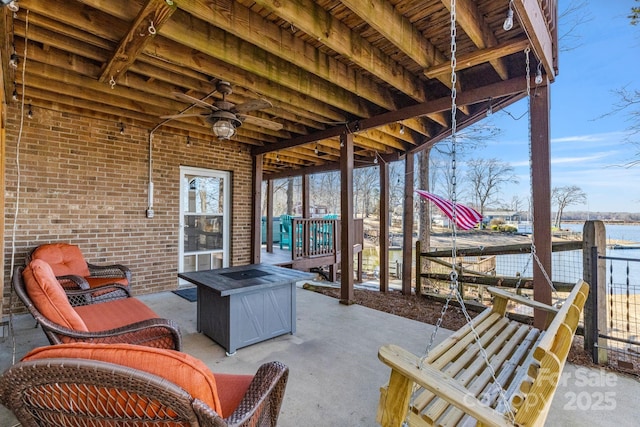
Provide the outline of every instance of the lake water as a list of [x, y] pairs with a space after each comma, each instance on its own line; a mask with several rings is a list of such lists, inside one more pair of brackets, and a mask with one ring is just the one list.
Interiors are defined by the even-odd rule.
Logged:
[[[628, 280], [630, 293], [640, 293], [640, 249], [623, 249], [607, 248], [606, 257], [621, 258], [613, 260], [607, 259], [607, 286], [613, 288], [613, 293], [624, 293], [627, 289]], [[582, 277], [582, 254], [572, 253], [554, 253], [552, 258], [553, 266], [553, 280], [572, 283]], [[607, 242], [618, 240], [634, 243], [640, 248], [640, 225], [605, 224]], [[583, 229], [583, 223], [578, 224], [563, 224], [561, 228], [581, 233]], [[532, 266], [526, 263], [527, 255], [518, 261], [527, 265], [528, 271], [524, 272], [523, 276], [531, 276]], [[501, 274], [500, 264], [498, 266], [498, 274]], [[504, 274], [511, 274], [505, 271]]]

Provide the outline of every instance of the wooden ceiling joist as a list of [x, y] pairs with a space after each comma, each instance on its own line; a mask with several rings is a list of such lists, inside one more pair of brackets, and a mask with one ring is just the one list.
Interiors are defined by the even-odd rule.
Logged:
[[[222, 97], [214, 91], [219, 80], [229, 81], [234, 91], [226, 99], [234, 105], [266, 98], [273, 107], [248, 113], [254, 117], [239, 127], [233, 141], [220, 144], [247, 144], [256, 155], [278, 151], [279, 162], [269, 153], [263, 170], [266, 176], [284, 176], [294, 172], [332, 170], [338, 164], [340, 152], [338, 137], [343, 133], [353, 133], [355, 152], [360, 164], [368, 164], [376, 156], [390, 161], [421, 150], [446, 137], [451, 127], [450, 13], [448, 0], [288, 0], [193, 0], [187, 1], [143, 0], [20, 0], [20, 9], [15, 16], [2, 7], [4, 36], [0, 42], [3, 60], [12, 54], [14, 41], [21, 64], [26, 64], [25, 78], [2, 61], [2, 74], [6, 98], [10, 98], [16, 81], [18, 91], [30, 97], [31, 105], [148, 127], [164, 123], [160, 116], [173, 115], [191, 106], [188, 101], [175, 99], [173, 91], [214, 102]], [[490, 98], [497, 109], [525, 93], [523, 50], [529, 45], [553, 81], [557, 59], [557, 2], [544, 2], [544, 10], [537, 0], [498, 1], [494, 0], [459, 0], [456, 7], [457, 35], [458, 128], [480, 120]], [[214, 140], [211, 125], [204, 120], [207, 109], [192, 109], [203, 115], [169, 120], [163, 124], [162, 131]], [[501, 25], [510, 3], [516, 13], [517, 24], [506, 33]], [[273, 131], [273, 121], [283, 127]], [[117, 81], [113, 90], [107, 81]], [[27, 56], [23, 58], [26, 38]]]
[[104, 69], [99, 79], [100, 82], [111, 82], [114, 86], [121, 75], [125, 73], [141, 53], [149, 40], [155, 36], [157, 32], [176, 10], [175, 6], [171, 6], [164, 0], [149, 0], [145, 6], [138, 15], [127, 33], [121, 40], [117, 48], [109, 60], [105, 65]]

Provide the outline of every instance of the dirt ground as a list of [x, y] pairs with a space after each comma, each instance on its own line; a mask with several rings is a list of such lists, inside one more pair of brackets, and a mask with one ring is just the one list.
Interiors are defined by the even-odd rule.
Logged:
[[[354, 303], [374, 309], [414, 320], [434, 325], [440, 317], [444, 303], [413, 295], [404, 295], [397, 291], [391, 291], [387, 293], [361, 289], [354, 289], [355, 296]], [[590, 355], [584, 350], [582, 337], [576, 335], [568, 358], [568, 362], [584, 366], [596, 366], [591, 360]], [[444, 329], [456, 330], [462, 327], [467, 321], [462, 310], [458, 307], [450, 305], [447, 310], [441, 325]], [[309, 289], [334, 298], [340, 298], [340, 289], [321, 286], [314, 286]], [[470, 317], [474, 317], [479, 313], [468, 310]]]

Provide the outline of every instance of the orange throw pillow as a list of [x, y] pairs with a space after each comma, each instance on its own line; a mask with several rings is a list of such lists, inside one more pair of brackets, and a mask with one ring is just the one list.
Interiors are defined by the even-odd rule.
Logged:
[[217, 394], [216, 381], [213, 374], [203, 362], [187, 354], [172, 350], [154, 348], [129, 344], [109, 344], [71, 343], [37, 348], [28, 353], [22, 360], [24, 361], [54, 358], [68, 358], [87, 359], [112, 363], [146, 372], [166, 379], [182, 388], [195, 398], [199, 399], [207, 404], [219, 414], [223, 414], [221, 404]]
[[46, 318], [55, 323], [73, 330], [78, 331], [87, 332], [88, 330], [84, 322], [70, 304], [62, 287], [56, 278], [50, 266], [43, 260], [35, 259], [24, 270], [22, 274], [25, 284], [25, 289], [37, 310]]

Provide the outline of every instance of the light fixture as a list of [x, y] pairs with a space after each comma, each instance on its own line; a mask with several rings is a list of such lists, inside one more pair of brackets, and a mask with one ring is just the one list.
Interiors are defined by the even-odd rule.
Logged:
[[14, 69], [17, 69], [19, 64], [19, 58], [14, 47], [14, 50], [12, 54], [10, 56], [9, 62], [9, 66]]
[[317, 156], [319, 152], [317, 144], [314, 149], [314, 152]]
[[34, 118], [33, 117], [32, 105], [30, 103], [28, 106], [28, 110], [27, 117], [30, 119]]
[[120, 134], [123, 135], [125, 134], [125, 127], [123, 122], [121, 122], [119, 123], [120, 129]]
[[242, 122], [236, 117], [236, 115], [228, 111], [220, 110], [214, 112], [207, 117], [207, 121], [212, 124], [212, 129], [217, 138], [221, 140], [229, 140], [235, 135], [237, 127], [241, 126]]
[[186, 143], [187, 147], [190, 147], [191, 145], [191, 143], [190, 136], [187, 136]]
[[399, 131], [400, 135], [404, 135], [405, 133], [405, 128], [403, 124], [401, 124], [400, 129]]
[[17, 101], [19, 100], [18, 96], [17, 87], [16, 83], [14, 81], [14, 90], [12, 94], [12, 99], [13, 101]]
[[535, 79], [535, 84], [541, 84], [543, 81], [542, 73], [541, 66], [542, 68], [542, 63], [539, 63], [537, 67], [537, 69]]
[[18, 12], [19, 8], [18, 1], [16, 0], [0, 0], [1, 1], [3, 5], [7, 6], [9, 10], [10, 10], [13, 12]]
[[512, 3], [510, 0], [509, 4], [509, 8], [507, 14], [507, 16], [503, 24], [503, 28], [506, 32], [507, 31], [511, 30], [513, 27], [513, 17], [514, 13], [512, 7]]
[[492, 99], [490, 96], [489, 101], [489, 106], [487, 110], [486, 115], [488, 117], [492, 115], [493, 114], [492, 105]]

